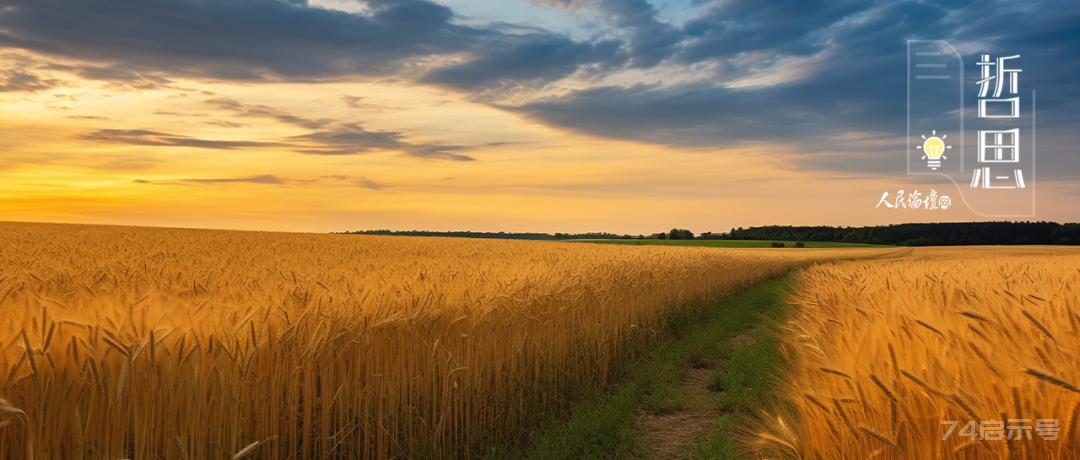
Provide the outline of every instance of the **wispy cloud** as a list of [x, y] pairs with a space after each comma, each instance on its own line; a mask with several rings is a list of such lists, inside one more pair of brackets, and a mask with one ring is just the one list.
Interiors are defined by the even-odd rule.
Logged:
[[344, 95], [339, 98], [346, 107], [354, 109], [359, 109], [376, 112], [382, 112], [388, 109], [398, 109], [398, 107], [389, 107], [385, 105], [365, 102], [361, 102], [366, 98], [359, 96]]
[[56, 87], [59, 83], [59, 80], [53, 79], [43, 79], [34, 74], [13, 70], [0, 70], [0, 93], [16, 93], [25, 92], [29, 93], [46, 90]]
[[201, 139], [188, 136], [172, 134], [140, 129], [102, 129], [90, 133], [78, 136], [79, 139], [107, 143], [150, 146], [179, 147], [189, 147], [209, 149], [232, 150], [238, 149], [276, 147], [288, 146], [288, 144], [276, 142], [242, 141], [214, 140]]
[[[287, 124], [314, 130], [307, 134], [291, 136], [286, 140], [298, 146], [292, 150], [301, 154], [317, 155], [351, 155], [371, 153], [375, 151], [399, 151], [408, 156], [425, 159], [463, 161], [472, 161], [473, 157], [463, 154], [471, 148], [464, 146], [433, 142], [416, 143], [407, 140], [401, 131], [372, 131], [355, 122], [348, 122], [326, 118], [314, 118], [302, 116], [281, 108], [264, 105], [251, 105], [226, 97], [219, 97], [205, 101], [218, 109], [232, 112], [235, 116], [268, 119]], [[353, 99], [346, 96], [344, 102], [358, 105], [359, 98]]]
[[234, 112], [236, 116], [255, 118], [266, 118], [276, 120], [282, 123], [293, 125], [309, 129], [318, 129], [335, 122], [328, 118], [309, 118], [296, 115], [279, 108], [263, 105], [252, 105], [244, 104], [237, 100], [225, 97], [219, 97], [205, 101], [217, 108]]
[[[301, 179], [287, 178], [276, 175], [264, 174], [251, 176], [237, 177], [211, 178], [190, 178], [166, 180], [153, 180], [139, 179], [133, 180], [134, 183], [152, 185], [173, 185], [186, 186], [232, 184], [245, 184], [272, 185], [282, 187], [306, 187], [321, 181], [345, 181], [353, 179], [349, 176], [339, 175], [326, 175], [309, 179]], [[354, 182], [356, 186], [373, 190], [381, 190], [388, 186], [360, 176]]]
[[327, 129], [307, 134], [289, 137], [291, 141], [313, 144], [318, 147], [294, 150], [300, 153], [316, 155], [349, 155], [367, 153], [376, 150], [398, 150], [408, 156], [425, 159], [463, 161], [474, 161], [472, 157], [459, 152], [465, 152], [471, 149], [465, 146], [436, 143], [414, 143], [404, 140], [402, 133], [391, 131], [369, 131], [356, 123], [343, 123]]
[[233, 122], [225, 120], [212, 120], [205, 123], [209, 125], [227, 128], [239, 128], [247, 126], [249, 124]]
[[355, 183], [357, 187], [373, 190], [382, 190], [389, 185], [378, 183], [370, 179], [363, 177], [359, 177]]
[[222, 184], [243, 183], [276, 185], [284, 185], [286, 180], [274, 175], [258, 175], [256, 176], [233, 178], [218, 178], [208, 179], [204, 178], [196, 179], [183, 179], [167, 181], [153, 181], [137, 179], [132, 182], [143, 184], [166, 185], [205, 185]]

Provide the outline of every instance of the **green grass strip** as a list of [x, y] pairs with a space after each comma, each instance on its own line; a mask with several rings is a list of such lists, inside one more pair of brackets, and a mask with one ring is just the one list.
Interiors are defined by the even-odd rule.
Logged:
[[[583, 239], [579, 240], [561, 240], [568, 242], [581, 242], [605, 244], [640, 245], [689, 246], [732, 248], [770, 248], [773, 242], [784, 243], [786, 249], [800, 249], [795, 247], [797, 241], [785, 240], [686, 240], [630, 239]], [[805, 248], [872, 248], [897, 247], [890, 245], [880, 245], [856, 243], [809, 241], [803, 241]]]
[[[734, 441], [735, 428], [772, 405], [773, 386], [782, 373], [783, 360], [779, 353], [775, 329], [783, 319], [785, 309], [782, 300], [792, 282], [789, 275], [761, 284], [738, 296], [723, 300], [705, 311], [672, 313], [668, 318], [669, 334], [659, 345], [632, 368], [627, 379], [612, 390], [592, 394], [574, 408], [569, 418], [547, 420], [532, 436], [524, 450], [501, 446], [488, 447], [483, 453], [486, 460], [505, 460], [525, 458], [537, 460], [587, 460], [644, 458], [650, 453], [638, 434], [634, 414], [639, 411], [660, 415], [681, 411], [697, 403], [681, 385], [690, 368], [709, 368], [713, 372], [708, 385], [714, 392], [707, 404], [717, 404], [721, 414], [717, 427], [698, 436], [696, 443], [688, 447], [694, 458], [709, 459], [731, 459], [746, 458]], [[746, 346], [733, 347], [730, 340], [740, 334], [749, 336]]]

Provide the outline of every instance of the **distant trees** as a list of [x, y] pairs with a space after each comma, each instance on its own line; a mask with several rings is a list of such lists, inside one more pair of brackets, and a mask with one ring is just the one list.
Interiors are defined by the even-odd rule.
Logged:
[[346, 231], [345, 234], [401, 236], [438, 237], [458, 237], [465, 238], [498, 239], [541, 240], [550, 240], [559, 238], [560, 233], [555, 236], [545, 233], [524, 233], [490, 232], [454, 231], [430, 231], [410, 230], [404, 231], [382, 230], [360, 230], [358, 231]]
[[647, 236], [639, 235], [621, 235], [603, 232], [570, 234], [523, 233], [452, 231], [448, 232], [372, 230], [345, 232], [355, 234], [419, 236], [443, 236], [477, 238], [554, 240], [589, 239], [657, 239], [686, 240], [695, 239], [805, 241], [831, 241], [836, 242], [918, 246], [925, 245], [1007, 245], [1040, 244], [1080, 245], [1080, 223], [1030, 222], [972, 222], [968, 223], [919, 223], [869, 227], [791, 226], [737, 227], [726, 233], [705, 232], [696, 237], [690, 230], [677, 228]]
[[694, 239], [694, 234], [690, 230], [673, 228], [668, 234], [668, 239], [675, 240], [690, 240]]
[[605, 232], [591, 232], [587, 233], [580, 233], [576, 234], [564, 233], [555, 233], [553, 238], [559, 240], [580, 239], [634, 239], [633, 235], [625, 234], [622, 235]]
[[967, 222], [963, 223], [918, 223], [856, 228], [821, 226], [814, 227], [770, 226], [732, 229], [731, 239], [764, 240], [833, 241], [839, 242], [898, 245], [993, 245], [1048, 244], [1080, 245], [1080, 223], [1061, 224], [1052, 222]]
[[1051, 238], [1055, 245], [1056, 244], [1075, 245], [1080, 244], [1080, 224], [1076, 223], [1068, 223], [1070, 224], [1065, 224], [1051, 232]]

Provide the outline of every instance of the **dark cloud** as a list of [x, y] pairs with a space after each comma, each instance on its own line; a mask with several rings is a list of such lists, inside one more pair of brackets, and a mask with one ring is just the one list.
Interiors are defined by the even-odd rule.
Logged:
[[[77, 76], [83, 79], [109, 82], [109, 86], [115, 88], [123, 88], [139, 90], [176, 89], [171, 85], [173, 81], [155, 72], [141, 72], [133, 70], [124, 65], [116, 64], [102, 66], [89, 64], [79, 65], [73, 65], [52, 63], [40, 66], [40, 69], [66, 72]], [[4, 15], [0, 15], [1, 21]]]
[[[370, 0], [365, 15], [309, 7], [304, 1], [254, 0], [118, 0], [75, 2], [67, 0], [0, 0], [0, 46], [26, 49], [88, 63], [49, 67], [134, 88], [168, 86], [174, 76], [259, 80], [314, 81], [354, 75], [378, 76], [384, 82], [419, 80], [448, 88], [546, 124], [595, 135], [681, 146], [726, 146], [751, 141], [784, 141], [815, 155], [833, 152], [805, 164], [815, 168], [865, 170], [867, 165], [848, 166], [847, 154], [837, 154], [836, 139], [846, 133], [863, 133], [890, 139], [904, 137], [907, 39], [943, 39], [962, 46], [970, 58], [981, 51], [1023, 55], [1021, 86], [1039, 90], [1039, 126], [1053, 137], [1039, 140], [1062, 148], [1039, 158], [1056, 165], [1056, 173], [1078, 171], [1064, 156], [1074, 151], [1066, 129], [1080, 122], [1080, 93], [1073, 76], [1079, 73], [1080, 4], [1072, 0], [955, 0], [935, 3], [909, 0], [807, 0], [695, 2], [702, 9], [682, 24], [662, 20], [653, 4], [643, 0], [533, 0], [560, 8], [598, 12], [615, 29], [598, 31], [589, 39], [575, 39], [531, 26], [493, 24], [484, 27], [460, 25], [449, 8], [426, 0]], [[269, 119], [312, 131], [271, 144], [307, 154], [346, 155], [393, 149], [417, 158], [470, 160], [469, 147], [436, 142], [417, 142], [396, 131], [371, 131], [356, 123], [302, 116], [282, 109], [217, 97], [208, 102], [236, 117]], [[655, 75], [674, 75], [681, 80], [584, 88], [541, 100], [507, 105], [520, 90], [537, 88], [574, 74], [601, 77], [634, 68], [656, 70]], [[104, 130], [87, 135], [86, 139], [129, 144], [237, 148], [252, 146], [137, 130]], [[38, 91], [59, 84], [18, 69], [0, 72], [0, 91]], [[368, 108], [360, 97], [346, 95], [339, 100], [350, 108]], [[704, 77], [685, 83], [684, 70], [693, 69]], [[789, 72], [780, 82], [753, 79]], [[968, 66], [968, 84], [976, 78], [974, 66]], [[735, 88], [735, 81], [752, 84]]]
[[[855, 172], [896, 171], [895, 165], [885, 161], [853, 162], [836, 150], [852, 151], [840, 137], [846, 133], [864, 133], [888, 140], [906, 136], [906, 40], [911, 39], [943, 39], [965, 47], [967, 88], [973, 88], [978, 75], [971, 59], [980, 52], [969, 49], [981, 45], [990, 54], [1021, 54], [1022, 63], [1021, 91], [1039, 90], [1040, 145], [1068, 145], [1048, 138], [1051, 128], [1073, 126], [1080, 121], [1080, 90], [1074, 84], [1080, 65], [1075, 44], [1080, 38], [1080, 4], [1052, 1], [1029, 3], [1002, 1], [928, 3], [909, 1], [877, 2], [758, 2], [741, 0], [717, 3], [682, 26], [686, 37], [671, 57], [683, 63], [716, 62], [724, 69], [715, 80], [692, 83], [594, 87], [515, 106], [502, 106], [543, 123], [595, 135], [679, 146], [728, 146], [748, 141], [783, 141], [819, 158], [798, 160], [803, 166]], [[756, 68], [766, 75], [792, 59], [805, 59], [805, 67], [783, 83], [736, 88], [725, 86], [731, 79], [752, 76]], [[1041, 152], [1040, 161], [1064, 166], [1064, 159], [1074, 148]], [[1075, 160], [1066, 170], [1077, 172]]]
[[874, 3], [860, 0], [786, 0], [765, 2], [756, 0], [733, 0], [715, 3], [683, 25], [683, 31], [688, 41], [679, 57], [684, 61], [695, 62], [711, 58], [727, 59], [744, 52], [765, 52], [775, 55], [807, 55], [817, 53], [829, 44], [827, 34], [814, 36], [852, 14], [872, 8]]
[[631, 58], [629, 64], [633, 67], [652, 67], [675, 54], [677, 47], [685, 38], [677, 26], [658, 20], [656, 8], [646, 0], [599, 0], [598, 5], [600, 12], [613, 19], [616, 26], [628, 32], [628, 51]]
[[450, 8], [423, 0], [367, 1], [371, 14], [361, 15], [310, 7], [306, 3], [271, 0], [119, 0], [74, 2], [67, 0], [6, 0], [0, 19], [0, 45], [90, 61], [109, 62], [121, 61], [134, 68], [161, 70], [171, 73], [230, 79], [262, 79], [266, 74], [313, 78], [351, 74], [388, 74], [402, 68], [404, 59], [442, 53], [466, 51], [481, 45], [492, 33], [453, 24]]
[[402, 134], [398, 132], [384, 131], [368, 131], [356, 123], [344, 123], [330, 129], [322, 130], [303, 135], [293, 136], [289, 139], [329, 147], [325, 150], [315, 149], [300, 152], [303, 153], [325, 155], [343, 155], [365, 153], [374, 150], [387, 150], [396, 149], [406, 144], [402, 139]]
[[471, 161], [475, 159], [457, 152], [468, 151], [469, 147], [434, 143], [414, 143], [403, 140], [403, 133], [392, 131], [369, 131], [356, 123], [341, 123], [327, 129], [290, 137], [290, 141], [318, 146], [313, 148], [295, 149], [300, 153], [316, 155], [350, 155], [368, 153], [378, 150], [398, 150], [409, 156], [420, 158], [459, 161]]
[[59, 80], [53, 79], [43, 79], [36, 75], [16, 70], [0, 70], [0, 93], [13, 93], [24, 92], [29, 93], [51, 89], [59, 85]]
[[149, 146], [189, 147], [209, 149], [231, 150], [251, 148], [259, 148], [288, 146], [288, 144], [273, 142], [237, 141], [206, 140], [182, 135], [170, 134], [147, 130], [135, 129], [102, 129], [77, 137], [80, 139], [98, 142], [119, 144]]
[[625, 57], [620, 51], [621, 43], [613, 40], [604, 40], [593, 43], [576, 42], [564, 36], [532, 33], [508, 37], [502, 43], [495, 43], [474, 59], [463, 64], [437, 69], [425, 76], [421, 81], [475, 91], [513, 88], [521, 84], [550, 82], [572, 74], [582, 66], [595, 64], [607, 66], [615, 66], [625, 61]]
[[[528, 103], [515, 109], [537, 120], [595, 134], [675, 145], [699, 145], [750, 140], [790, 139], [834, 132], [838, 129], [879, 131], [893, 126], [902, 127], [905, 103], [905, 39], [936, 26], [941, 13], [939, 8], [917, 4], [892, 4], [879, 8], [852, 25], [830, 23], [845, 17], [830, 3], [809, 3], [794, 9], [809, 20], [821, 18], [815, 28], [834, 27], [830, 35], [838, 40], [819, 60], [810, 64], [809, 75], [794, 77], [792, 81], [773, 85], [732, 88], [720, 82], [709, 81], [672, 85], [664, 84], [598, 87], [579, 90], [560, 97]], [[771, 37], [752, 48], [747, 44], [729, 44], [725, 55], [715, 48], [709, 56], [692, 53], [693, 41], [681, 59], [736, 59], [739, 53], [750, 51], [769, 52], [773, 60], [803, 53], [803, 49], [786, 42], [807, 42], [810, 37], [782, 30], [787, 21], [796, 19], [782, 8], [765, 8], [756, 21], [737, 21], [740, 29], [757, 28], [753, 36]], [[756, 12], [752, 4], [726, 2], [720, 5], [731, 9], [736, 19]], [[690, 34], [707, 35], [701, 24], [691, 23], [685, 26]], [[737, 26], [719, 22], [711, 26], [723, 30]], [[813, 12], [814, 4], [822, 11]]]

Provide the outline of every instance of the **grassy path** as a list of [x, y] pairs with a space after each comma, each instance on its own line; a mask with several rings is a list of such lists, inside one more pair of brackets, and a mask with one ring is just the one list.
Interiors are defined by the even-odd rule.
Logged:
[[791, 283], [791, 276], [786, 276], [762, 284], [739, 296], [724, 300], [697, 316], [675, 315], [669, 318], [670, 337], [635, 367], [626, 381], [609, 391], [594, 396], [574, 409], [569, 420], [551, 420], [536, 433], [524, 451], [494, 448], [484, 453], [487, 460], [497, 460], [521, 458], [561, 460], [594, 459], [735, 459], [744, 457], [734, 439], [736, 430], [772, 404], [772, 387], [783, 366], [774, 329], [783, 319], [783, 297]]

